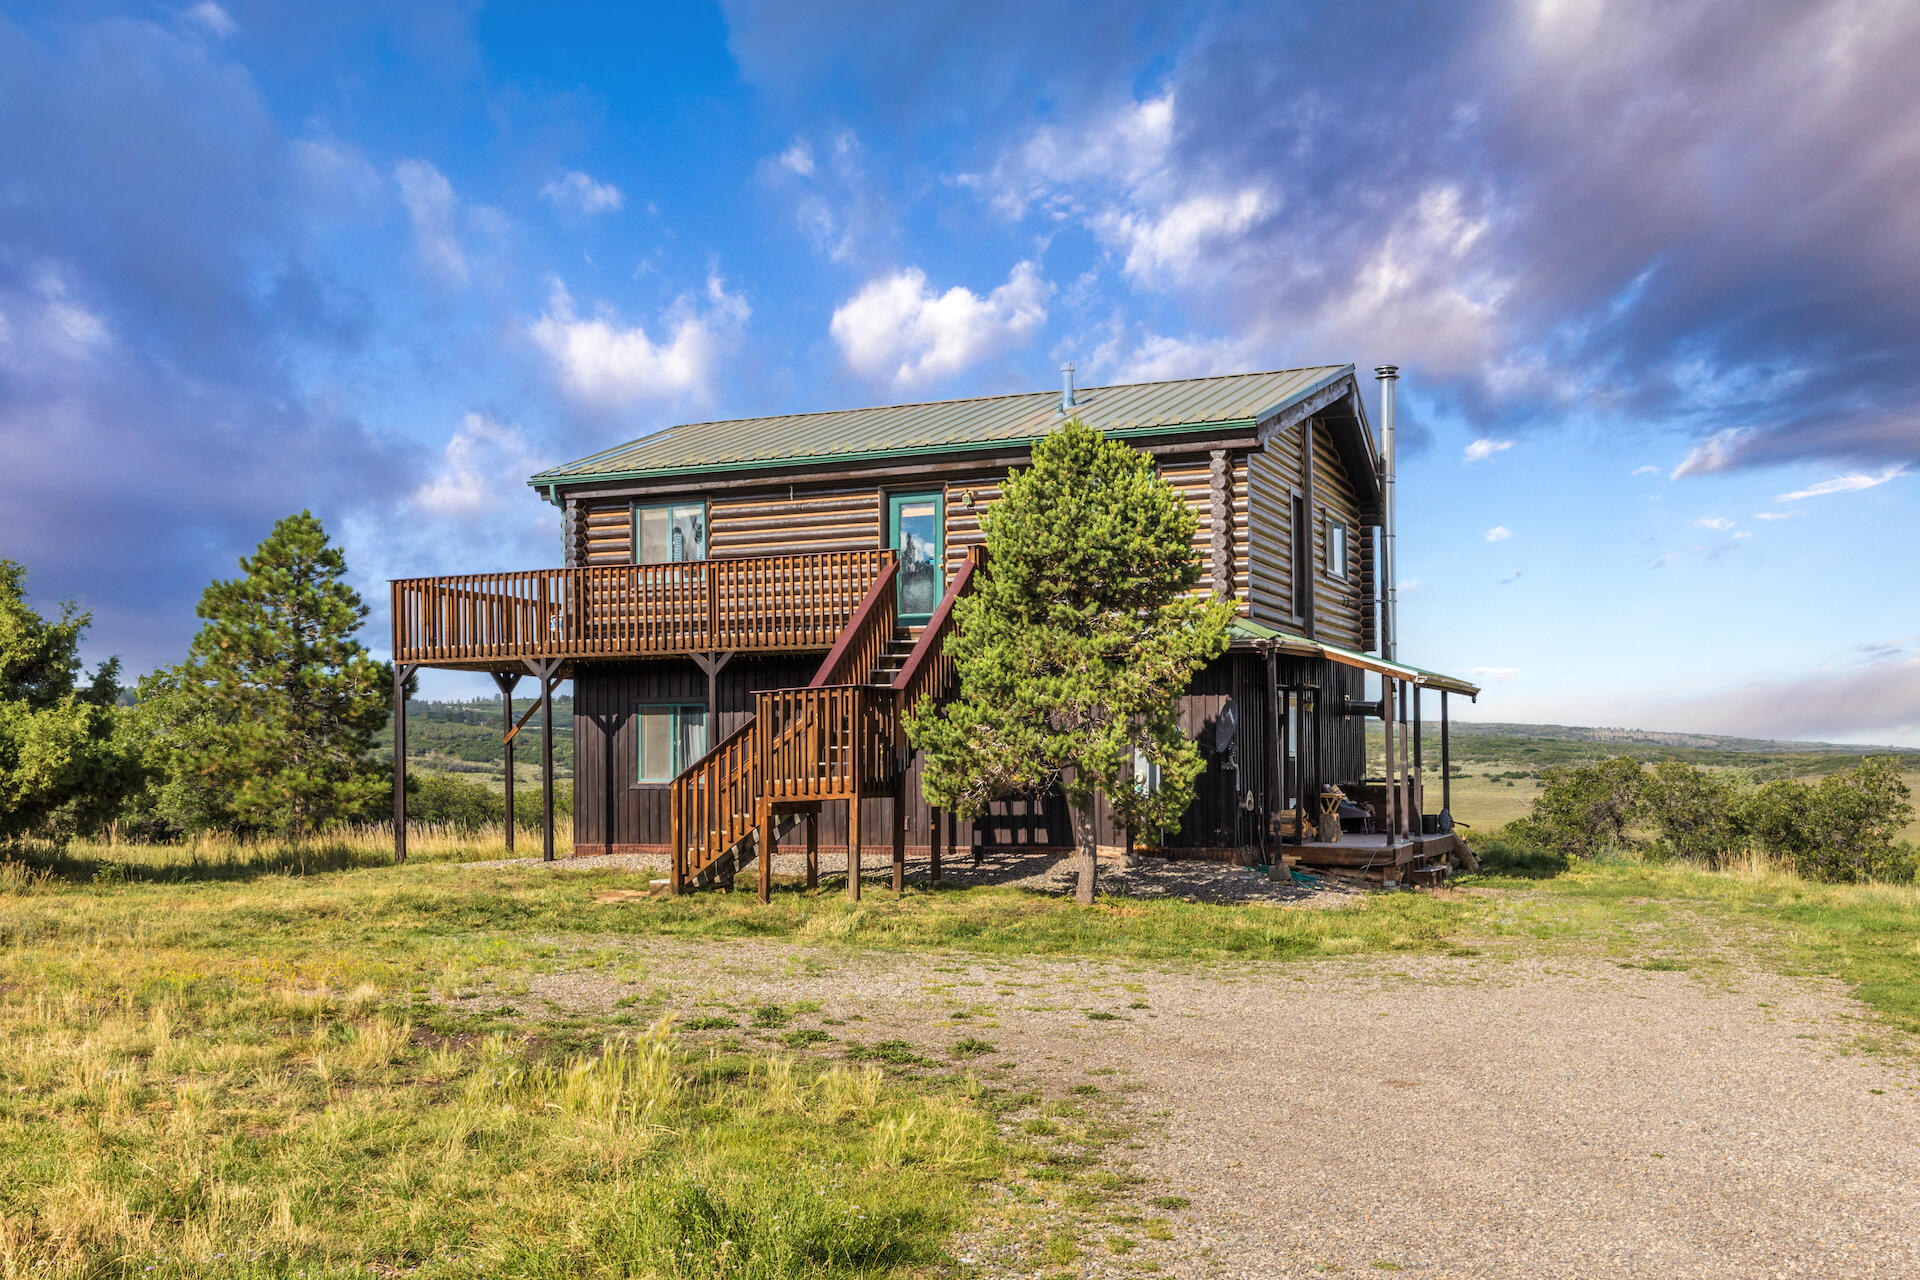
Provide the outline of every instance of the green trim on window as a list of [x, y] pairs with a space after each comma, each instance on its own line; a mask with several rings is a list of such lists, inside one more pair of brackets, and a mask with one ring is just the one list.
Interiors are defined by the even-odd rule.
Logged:
[[637, 783], [667, 783], [706, 753], [709, 739], [707, 709], [704, 704], [663, 701], [637, 703], [634, 725], [634, 752]]
[[649, 561], [643, 559], [643, 514], [652, 511], [666, 512], [669, 540], [671, 540], [676, 514], [698, 508], [698, 553], [681, 557], [683, 563], [708, 559], [711, 536], [709, 503], [704, 499], [687, 500], [647, 502], [635, 501], [630, 503], [630, 521], [633, 562], [638, 563], [675, 563], [673, 559]]

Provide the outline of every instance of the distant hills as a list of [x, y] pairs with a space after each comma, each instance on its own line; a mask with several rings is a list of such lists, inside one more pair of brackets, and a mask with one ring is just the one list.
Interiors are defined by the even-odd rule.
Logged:
[[1727, 736], [1606, 727], [1571, 726], [1454, 720], [1451, 731], [1454, 736], [1607, 745], [1625, 747], [1661, 747], [1771, 755], [1810, 754], [1903, 754], [1920, 754], [1920, 750], [1880, 745], [1756, 739]]

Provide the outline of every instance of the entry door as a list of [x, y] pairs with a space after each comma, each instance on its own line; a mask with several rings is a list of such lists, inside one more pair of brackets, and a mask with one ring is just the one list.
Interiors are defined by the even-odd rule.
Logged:
[[944, 594], [944, 495], [937, 493], [889, 494], [889, 541], [898, 553], [900, 565], [897, 592], [897, 612], [901, 621], [912, 625], [926, 622]]

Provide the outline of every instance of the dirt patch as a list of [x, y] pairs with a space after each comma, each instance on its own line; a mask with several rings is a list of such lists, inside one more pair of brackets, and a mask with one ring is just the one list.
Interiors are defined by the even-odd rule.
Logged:
[[[655, 974], [686, 975], [650, 984], [666, 1007], [694, 1015], [775, 1005], [803, 1011], [760, 1035], [827, 1055], [878, 1045], [1062, 1095], [1078, 1087], [1143, 1125], [1146, 1139], [1122, 1155], [1145, 1180], [1138, 1198], [1186, 1197], [1187, 1206], [1166, 1212], [1173, 1239], [1141, 1241], [1125, 1262], [1085, 1259], [1089, 1267], [1127, 1268], [1149, 1258], [1173, 1276], [1224, 1277], [1403, 1271], [1443, 1277], [1581, 1277], [1914, 1276], [1920, 1265], [1909, 1227], [1920, 1218], [1920, 1090], [1898, 1061], [1849, 1053], [1863, 1014], [1833, 986], [1720, 967], [1710, 981], [1688, 972], [1623, 968], [1603, 958], [1419, 957], [1210, 968], [840, 952], [762, 943], [696, 946], [629, 941]], [[533, 978], [530, 995], [580, 1013], [610, 1012], [632, 986], [585, 968]], [[1016, 1263], [978, 1252], [989, 1271]]]

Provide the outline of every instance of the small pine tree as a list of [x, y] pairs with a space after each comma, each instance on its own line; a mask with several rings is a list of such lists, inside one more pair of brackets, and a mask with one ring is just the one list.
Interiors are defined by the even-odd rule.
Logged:
[[[1191, 546], [1197, 519], [1176, 490], [1159, 478], [1149, 457], [1074, 418], [1035, 446], [1032, 468], [1010, 474], [1001, 499], [983, 517], [988, 566], [976, 588], [955, 605], [956, 632], [946, 643], [956, 665], [960, 696], [910, 717], [907, 733], [924, 755], [922, 785], [929, 801], [965, 817], [978, 817], [995, 796], [1063, 791], [1072, 813], [1080, 903], [1092, 903], [1096, 879], [1095, 802], [1104, 792], [1118, 821], [1137, 832], [1177, 825], [1205, 760], [1178, 724], [1179, 698], [1196, 672], [1225, 649], [1231, 602], [1192, 595], [1200, 570]], [[1137, 758], [1158, 769], [1160, 784], [1149, 790], [1134, 776]]]
[[392, 705], [391, 665], [373, 660], [355, 637], [369, 610], [345, 580], [346, 562], [315, 517], [305, 512], [281, 519], [253, 556], [240, 560], [241, 577], [209, 585], [197, 610], [203, 621], [186, 662], [143, 679], [140, 689], [164, 775], [162, 807], [180, 826], [280, 832], [299, 837], [366, 809], [390, 785], [371, 760], [376, 735], [388, 722]]
[[117, 659], [108, 658], [83, 685], [78, 648], [92, 615], [63, 603], [58, 620], [43, 619], [25, 600], [25, 568], [16, 562], [0, 559], [0, 842], [31, 834], [59, 837], [94, 829], [107, 820], [137, 776], [137, 765], [116, 733], [115, 702], [119, 692]]

